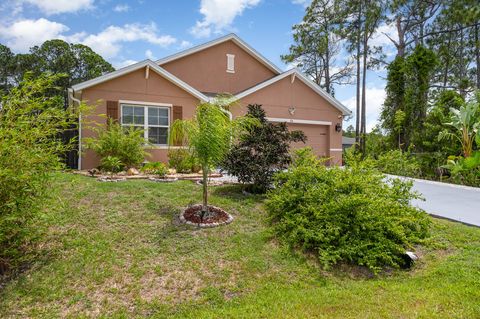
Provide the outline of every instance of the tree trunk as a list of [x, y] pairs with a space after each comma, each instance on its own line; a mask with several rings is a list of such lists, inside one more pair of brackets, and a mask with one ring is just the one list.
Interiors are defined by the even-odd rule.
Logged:
[[[443, 87], [445, 91], [448, 81], [448, 73], [449, 69], [450, 55], [448, 54], [447, 53], [445, 63], [444, 70]], [[447, 51], [450, 52], [451, 36], [451, 34], [449, 34], [449, 36], [447, 44]]]
[[363, 41], [363, 67], [362, 90], [362, 100], [361, 113], [362, 111], [361, 124], [362, 131], [361, 134], [361, 145], [362, 153], [365, 154], [366, 146], [366, 79], [367, 65], [368, 43], [368, 38], [366, 30], [364, 30]]
[[360, 118], [361, 114], [360, 105], [360, 82], [361, 78], [360, 69], [360, 47], [361, 25], [361, 4], [358, 4], [359, 8], [358, 8], [357, 31], [357, 43], [356, 66], [357, 79], [356, 80], [356, 127], [355, 136], [357, 147], [360, 141]]
[[479, 33], [480, 33], [478, 24], [475, 27], [475, 45], [476, 65], [476, 85], [477, 89], [480, 89], [480, 40]]
[[327, 33], [326, 39], [327, 43], [326, 47], [326, 50], [325, 55], [326, 53], [325, 62], [325, 84], [326, 90], [330, 95], [331, 93], [331, 87], [329, 67], [330, 58], [329, 53], [329, 35]]
[[201, 216], [202, 223], [205, 216], [208, 216], [209, 211], [208, 206], [208, 173], [209, 169], [208, 165], [202, 165], [203, 188], [203, 204]]
[[397, 19], [396, 24], [398, 36], [397, 55], [397, 56], [402, 57], [406, 56], [405, 55], [405, 51], [406, 47], [405, 42], [405, 31], [402, 27], [401, 21], [401, 17], [399, 16]]
[[[462, 82], [467, 76], [467, 70], [466, 70], [464, 61], [465, 57], [465, 47], [464, 30], [460, 30], [460, 52], [459, 56], [461, 60], [461, 61], [459, 69], [459, 78]], [[459, 90], [462, 97], [465, 98], [467, 93], [466, 89], [463, 85], [459, 85]]]

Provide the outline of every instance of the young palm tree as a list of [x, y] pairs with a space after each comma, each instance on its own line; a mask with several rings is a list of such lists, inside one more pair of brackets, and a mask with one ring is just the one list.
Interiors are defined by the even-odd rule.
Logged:
[[201, 219], [209, 215], [208, 202], [208, 178], [211, 168], [221, 163], [230, 148], [233, 138], [252, 125], [255, 125], [255, 120], [248, 117], [239, 117], [232, 119], [229, 109], [235, 102], [232, 97], [222, 96], [209, 103], [202, 103], [197, 106], [193, 119], [177, 120], [172, 124], [169, 141], [170, 145], [178, 144], [179, 140], [188, 147], [193, 156], [197, 158], [201, 164], [203, 175], [203, 202], [201, 215]]

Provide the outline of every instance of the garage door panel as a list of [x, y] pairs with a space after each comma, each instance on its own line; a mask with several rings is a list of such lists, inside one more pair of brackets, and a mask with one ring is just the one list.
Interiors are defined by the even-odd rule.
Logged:
[[300, 148], [308, 146], [312, 147], [316, 155], [321, 156], [328, 156], [328, 150], [329, 146], [328, 139], [328, 126], [324, 125], [300, 124], [288, 123], [288, 127], [290, 131], [297, 130], [303, 131], [307, 138], [306, 143], [299, 142], [291, 144], [293, 149]]

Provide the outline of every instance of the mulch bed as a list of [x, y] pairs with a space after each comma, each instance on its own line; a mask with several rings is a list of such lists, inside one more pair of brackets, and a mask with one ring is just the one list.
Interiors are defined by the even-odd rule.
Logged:
[[201, 220], [200, 213], [203, 205], [197, 204], [186, 208], [180, 216], [181, 221], [187, 224], [202, 227], [214, 227], [230, 223], [233, 221], [233, 217], [222, 209], [214, 206], [208, 205], [210, 213], [209, 216]]

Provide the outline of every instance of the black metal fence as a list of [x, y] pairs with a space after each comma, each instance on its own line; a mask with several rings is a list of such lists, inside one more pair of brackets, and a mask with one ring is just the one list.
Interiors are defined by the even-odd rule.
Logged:
[[[63, 131], [60, 137], [62, 139], [63, 143], [72, 145], [73, 147], [62, 156], [65, 164], [68, 168], [73, 169], [78, 169], [78, 150], [79, 140], [78, 142], [79, 137], [78, 122], [70, 125], [69, 129]], [[68, 108], [68, 101], [65, 95], [65, 101], [64, 105], [65, 109]]]
[[70, 143], [74, 146], [63, 155], [64, 162], [68, 168], [73, 169], [78, 169], [78, 141], [79, 133], [78, 128], [76, 124], [72, 124], [70, 129], [64, 131], [61, 136], [62, 141], [66, 144]]

